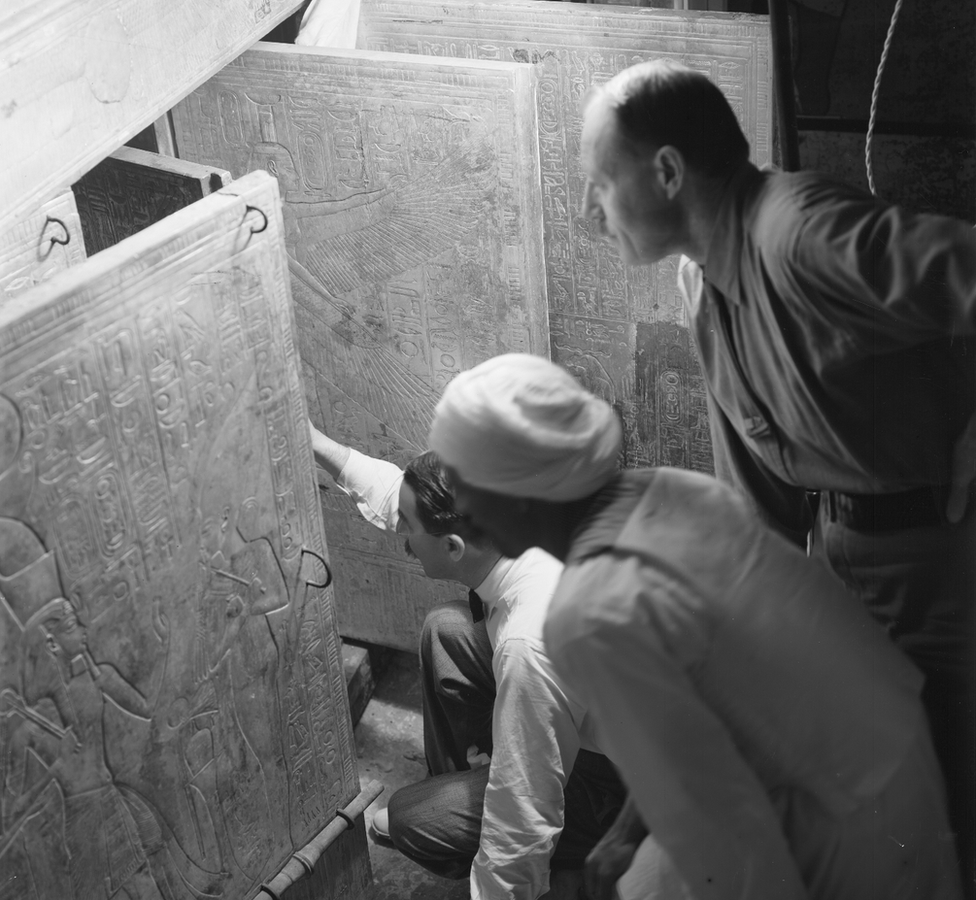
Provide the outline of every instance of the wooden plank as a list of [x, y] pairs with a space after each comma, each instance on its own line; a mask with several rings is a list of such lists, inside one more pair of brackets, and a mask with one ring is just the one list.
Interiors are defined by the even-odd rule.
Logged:
[[[5, 754], [5, 826], [0, 845], [4, 870], [37, 872], [39, 897], [207, 897], [249, 897], [360, 791], [330, 589], [323, 589], [326, 550], [314, 487], [304, 399], [293, 343], [294, 325], [276, 184], [267, 174], [255, 173], [9, 302], [0, 312], [0, 688]], [[363, 852], [344, 862], [349, 885], [368, 885], [368, 860]]]
[[533, 0], [410, 0], [362, 0], [359, 45], [368, 50], [531, 62], [539, 75], [539, 128], [552, 356], [621, 411], [625, 433], [624, 460], [630, 466], [667, 464], [711, 472], [713, 467], [702, 378], [694, 354], [687, 356], [688, 336], [684, 312], [675, 282], [677, 260], [672, 258], [652, 267], [624, 267], [611, 245], [599, 239], [581, 212], [585, 182], [579, 159], [582, 102], [590, 88], [638, 61], [665, 56], [706, 72], [725, 91], [753, 147], [755, 161], [761, 165], [770, 162], [770, 70], [766, 16], [684, 12]]
[[130, 147], [122, 147], [85, 174], [73, 187], [87, 250], [90, 255], [105, 249], [228, 184], [231, 180], [229, 172]]
[[211, 74], [220, 69], [301, 5], [299, 0], [73, 0], [5, 0], [0, 5], [0, 185], [0, 233], [36, 209], [40, 200], [70, 185], [105, 156], [146, 127]]
[[64, 269], [84, 261], [86, 257], [81, 225], [73, 193], [69, 190], [57, 195], [41, 205], [32, 215], [0, 235], [0, 306], [10, 299], [29, 290]]
[[[423, 59], [415, 56], [258, 45], [172, 110], [181, 155], [238, 174], [260, 167], [276, 173], [282, 188], [301, 355], [312, 420], [339, 441], [400, 464], [424, 450], [433, 409], [444, 386], [456, 373], [498, 353], [521, 350], [547, 354], [548, 347], [533, 69], [512, 63]], [[423, 618], [431, 602], [459, 596], [458, 587], [432, 583], [404, 554], [402, 543], [365, 524], [348, 499], [333, 490], [323, 494], [328, 538], [334, 556], [341, 631], [345, 636], [415, 651]]]

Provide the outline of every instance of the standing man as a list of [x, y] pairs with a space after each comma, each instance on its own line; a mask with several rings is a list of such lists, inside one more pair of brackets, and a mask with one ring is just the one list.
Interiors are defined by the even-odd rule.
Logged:
[[422, 630], [420, 647], [425, 750], [430, 778], [397, 791], [390, 799], [388, 823], [378, 814], [373, 827], [388, 834], [398, 850], [436, 874], [457, 880], [470, 874], [471, 898], [496, 900], [561, 900], [580, 878], [556, 872], [581, 870], [587, 855], [613, 822], [626, 793], [615, 770], [594, 743], [588, 710], [555, 674], [542, 643], [542, 624], [563, 566], [542, 550], [532, 550], [516, 559], [505, 559], [495, 544], [463, 523], [439, 460], [429, 451], [410, 462], [404, 470], [341, 445], [312, 427], [312, 445], [316, 462], [328, 471], [373, 525], [406, 536], [406, 552], [419, 560], [428, 577], [460, 582], [470, 588], [469, 604], [449, 603], [430, 610]]
[[812, 173], [762, 173], [749, 162], [749, 146], [723, 93], [703, 75], [671, 62], [653, 61], [630, 68], [609, 81], [587, 104], [582, 139], [582, 164], [588, 180], [584, 210], [629, 264], [649, 264], [681, 252], [680, 284], [707, 385], [716, 474], [748, 496], [767, 523], [802, 545], [814, 523], [807, 492], [819, 492], [820, 504], [813, 537], [815, 554], [823, 557], [926, 676], [923, 698], [949, 789], [950, 811], [961, 854], [967, 892], [973, 889], [976, 842], [976, 720], [973, 613], [976, 602], [976, 522], [970, 490], [976, 470], [976, 367], [976, 233], [964, 222], [938, 216], [912, 215]]
[[[567, 372], [539, 357], [509, 353], [455, 377], [439, 401], [429, 443], [448, 469], [458, 508], [512, 557], [539, 546], [566, 563], [545, 624], [545, 642], [557, 671], [589, 706], [601, 745], [621, 771], [641, 820], [680, 875], [684, 887], [652, 897], [728, 900], [893, 900], [958, 898], [960, 886], [945, 807], [944, 789], [919, 697], [922, 678], [827, 568], [760, 523], [742, 496], [706, 475], [668, 468], [615, 472], [622, 432], [610, 405], [582, 389]], [[599, 878], [591, 894], [609, 897]]]

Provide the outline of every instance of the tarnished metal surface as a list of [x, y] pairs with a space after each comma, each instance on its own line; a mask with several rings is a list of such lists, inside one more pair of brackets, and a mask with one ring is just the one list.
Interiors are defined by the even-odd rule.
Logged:
[[0, 235], [0, 307], [6, 301], [29, 290], [64, 269], [84, 261], [86, 256], [80, 219], [73, 194], [67, 190], [50, 199], [39, 207], [38, 211]]
[[3, 750], [0, 893], [33, 898], [243, 898], [276, 873], [294, 848], [304, 846], [359, 789], [330, 593], [318, 587], [326, 573], [302, 391], [293, 344], [293, 325], [276, 183], [258, 173], [174, 215], [0, 309], [0, 726]]
[[[684, 311], [675, 286], [676, 259], [651, 268], [624, 267], [610, 245], [595, 238], [580, 211], [585, 187], [579, 157], [583, 101], [589, 89], [636, 62], [657, 57], [673, 58], [705, 72], [720, 85], [739, 117], [759, 165], [770, 161], [770, 78], [766, 16], [699, 13], [528, 0], [410, 0], [362, 0], [359, 42], [365, 49], [533, 63], [539, 77], [539, 119], [546, 262], [553, 359], [569, 368], [591, 389], [616, 406], [624, 421], [626, 464], [634, 466], [664, 463], [711, 472], [711, 454], [698, 439], [704, 426], [704, 385], [693, 357], [686, 368], [663, 369], [655, 382], [647, 384], [643, 370], [649, 356], [659, 360], [681, 357], [688, 340]], [[640, 330], [639, 324], [669, 323], [678, 327]]]
[[[201, 163], [226, 167], [235, 175], [261, 167], [275, 174], [281, 187], [306, 389], [313, 421], [335, 439], [375, 456], [401, 463], [424, 450], [432, 412], [443, 387], [458, 372], [500, 353], [515, 351], [549, 352], [533, 69], [513, 64], [260, 45], [206, 83], [172, 111], [180, 155]], [[457, 596], [456, 588], [432, 584], [403, 554], [402, 546], [363, 523], [351, 502], [331, 490], [324, 501], [327, 532], [334, 560], [342, 633], [414, 650], [422, 618], [432, 601]]]
[[219, 189], [231, 180], [228, 172], [129, 147], [122, 147], [85, 174], [72, 188], [81, 218], [87, 252], [91, 255], [113, 245], [172, 213]]

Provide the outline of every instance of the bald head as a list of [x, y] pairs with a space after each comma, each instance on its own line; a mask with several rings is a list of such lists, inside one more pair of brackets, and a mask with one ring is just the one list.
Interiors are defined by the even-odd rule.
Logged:
[[749, 146], [733, 110], [719, 88], [704, 74], [669, 60], [651, 60], [628, 68], [597, 89], [588, 102], [588, 107], [598, 100], [613, 112], [618, 131], [620, 150], [641, 158], [651, 150], [665, 146], [673, 146], [681, 153], [687, 165], [698, 174], [708, 178], [722, 178], [749, 160]]

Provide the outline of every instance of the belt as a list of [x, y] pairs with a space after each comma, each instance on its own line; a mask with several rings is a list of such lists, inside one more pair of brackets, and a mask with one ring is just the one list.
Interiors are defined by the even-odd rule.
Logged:
[[948, 486], [928, 486], [902, 492], [887, 494], [853, 494], [831, 491], [821, 491], [821, 499], [826, 505], [826, 513], [830, 520], [856, 531], [867, 532], [895, 531], [946, 524], [945, 511], [950, 490]]

